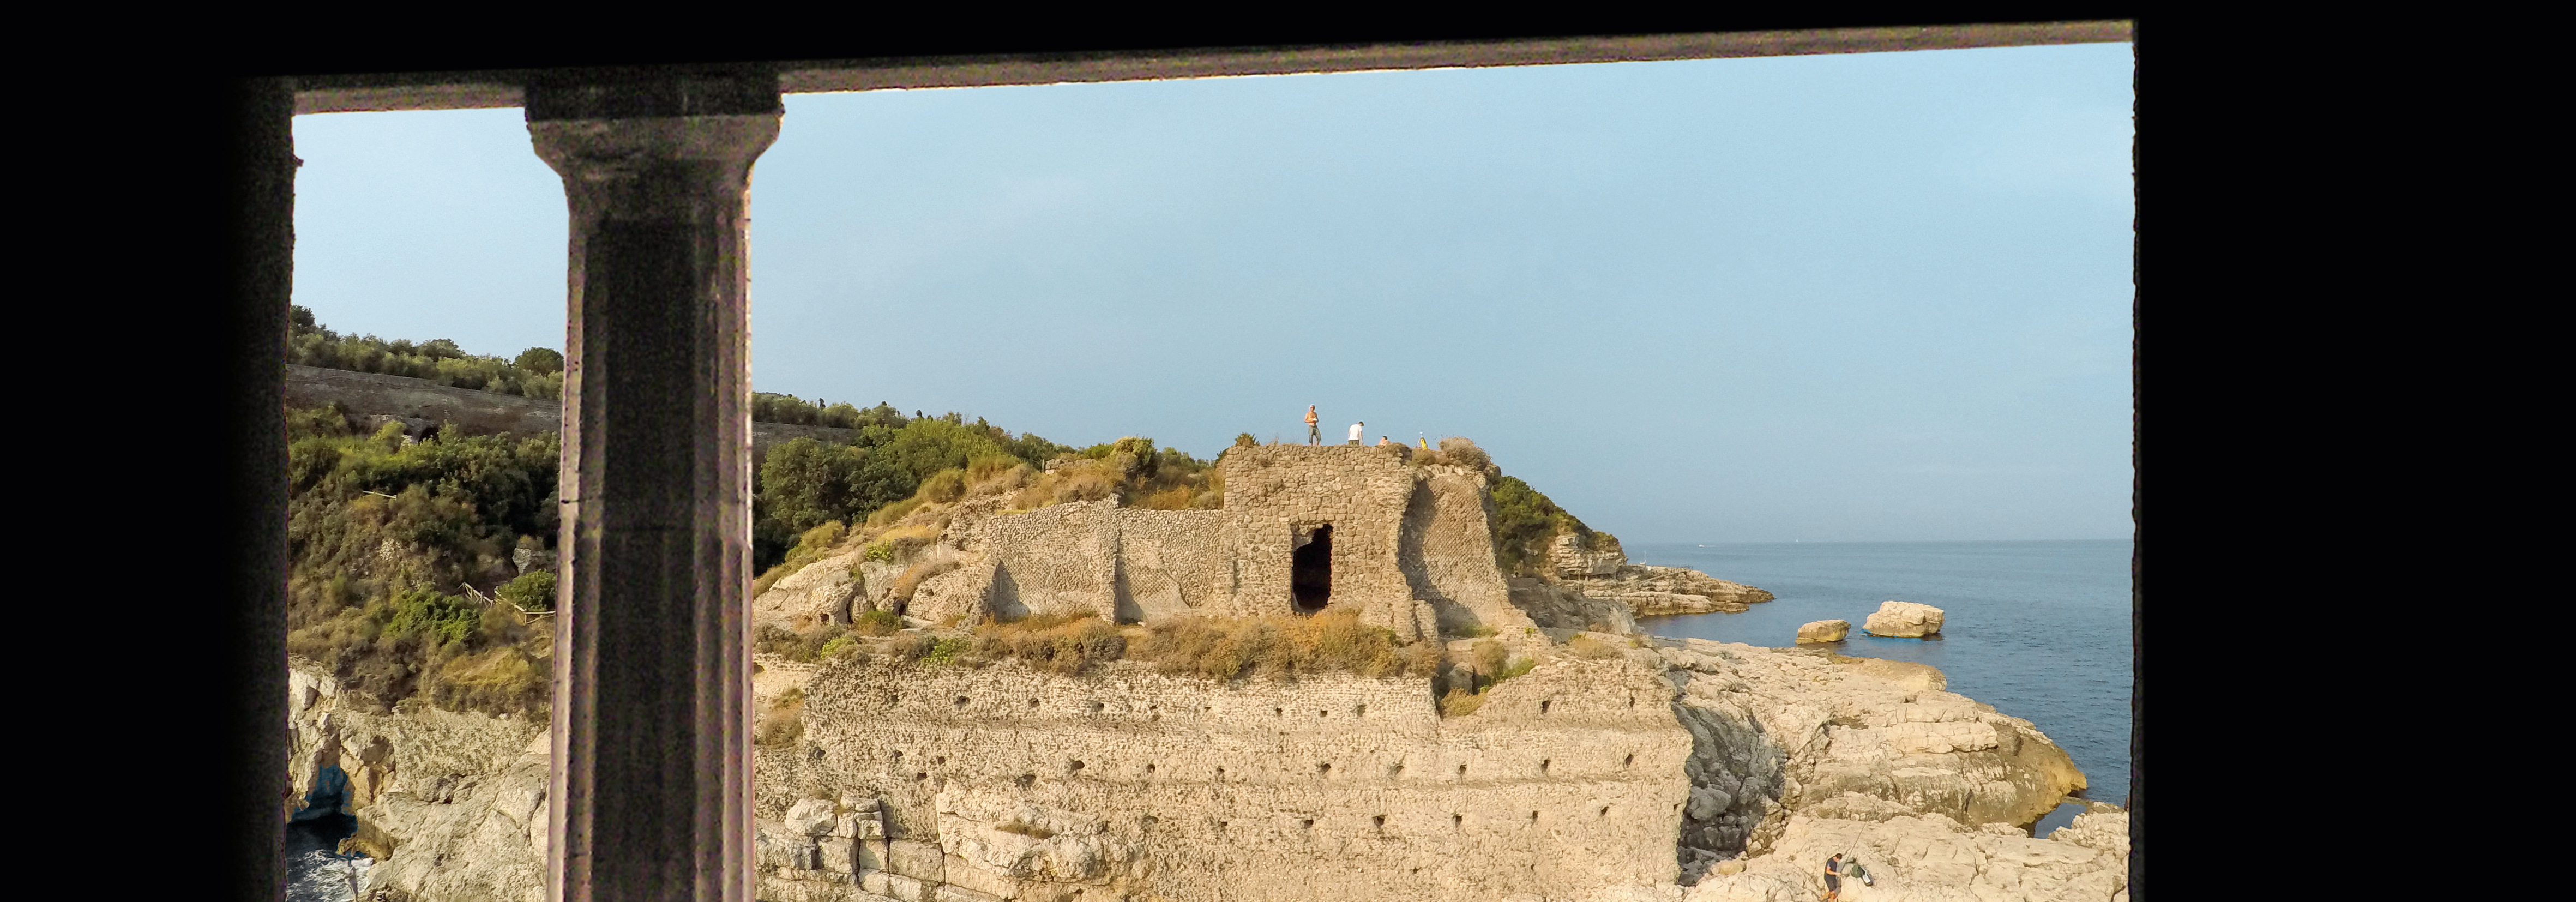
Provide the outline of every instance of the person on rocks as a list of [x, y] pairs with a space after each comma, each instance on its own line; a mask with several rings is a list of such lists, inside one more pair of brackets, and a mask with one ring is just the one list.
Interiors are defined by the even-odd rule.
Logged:
[[1348, 444], [1355, 446], [1361, 444], [1362, 437], [1364, 426], [1364, 422], [1355, 422], [1350, 428], [1348, 434]]
[[1838, 898], [1840, 883], [1840, 873], [1843, 856], [1841, 853], [1836, 853], [1828, 859], [1824, 866], [1824, 879], [1827, 889], [1826, 898], [1827, 902], [1835, 902]]
[[1305, 420], [1309, 433], [1309, 445], [1320, 445], [1320, 434], [1318, 426], [1318, 416], [1314, 405], [1310, 405]]
[[1380, 443], [1377, 443], [1379, 447], [1387, 447], [1396, 445], [1388, 437], [1381, 435]]

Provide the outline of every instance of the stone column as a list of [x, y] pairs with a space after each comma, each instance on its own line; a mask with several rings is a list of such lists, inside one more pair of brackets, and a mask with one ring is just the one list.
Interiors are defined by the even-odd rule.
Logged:
[[548, 864], [552, 900], [753, 900], [748, 594], [751, 510], [745, 197], [752, 163], [777, 135], [782, 111], [775, 73], [735, 71], [693, 74], [582, 73], [529, 85], [526, 112], [536, 151], [564, 180], [571, 220], [562, 489], [561, 578], [554, 658]]

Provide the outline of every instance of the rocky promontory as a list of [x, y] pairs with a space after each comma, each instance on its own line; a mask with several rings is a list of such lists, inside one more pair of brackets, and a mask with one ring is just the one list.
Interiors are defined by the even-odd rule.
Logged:
[[1634, 618], [1720, 612], [1742, 613], [1752, 604], [1774, 600], [1772, 593], [1755, 587], [1716, 578], [1689, 568], [1630, 564], [1616, 542], [1598, 533], [1589, 538], [1570, 532], [1558, 536], [1550, 543], [1548, 565], [1558, 585], [1592, 598], [1614, 601], [1626, 606]]

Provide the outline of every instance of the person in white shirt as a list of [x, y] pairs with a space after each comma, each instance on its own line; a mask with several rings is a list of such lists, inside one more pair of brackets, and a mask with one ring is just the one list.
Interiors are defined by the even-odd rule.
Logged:
[[1348, 444], [1353, 445], [1360, 445], [1363, 432], [1364, 422], [1356, 422], [1350, 428], [1348, 434]]

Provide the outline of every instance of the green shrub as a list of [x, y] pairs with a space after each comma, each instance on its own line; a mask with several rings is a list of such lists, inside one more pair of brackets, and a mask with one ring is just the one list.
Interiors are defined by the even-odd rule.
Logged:
[[859, 614], [853, 618], [851, 631], [864, 636], [881, 636], [892, 635], [902, 629], [903, 623], [901, 616], [889, 611], [872, 609]]
[[540, 569], [523, 574], [498, 588], [495, 593], [497, 597], [524, 610], [535, 611], [551, 611], [556, 600], [558, 586], [556, 573], [551, 569]]
[[964, 498], [967, 488], [966, 472], [962, 469], [950, 469], [937, 472], [923, 482], [919, 491], [919, 497], [931, 503], [952, 503]]
[[845, 635], [846, 631], [825, 626], [801, 633], [774, 625], [764, 625], [755, 636], [754, 649], [760, 653], [776, 655], [791, 661], [809, 663], [816, 661], [826, 646]]
[[942, 665], [956, 663], [961, 656], [972, 649], [971, 640], [963, 637], [943, 637], [935, 640], [920, 658], [922, 662]]
[[817, 658], [828, 658], [852, 655], [856, 653], [860, 643], [856, 636], [845, 634], [827, 641], [819, 647], [816, 654]]
[[419, 635], [434, 646], [443, 646], [464, 641], [476, 632], [482, 621], [482, 608], [461, 596], [443, 594], [431, 588], [415, 588], [396, 595], [387, 607], [381, 635], [384, 639], [398, 640]]

